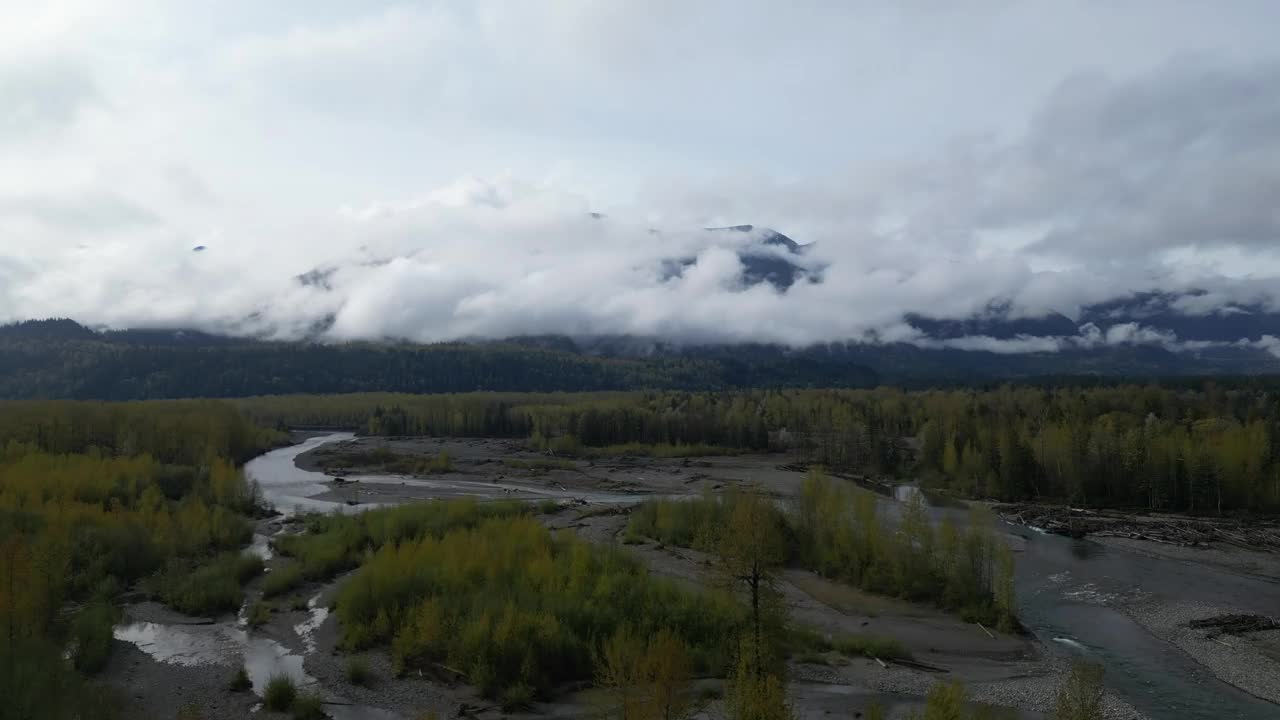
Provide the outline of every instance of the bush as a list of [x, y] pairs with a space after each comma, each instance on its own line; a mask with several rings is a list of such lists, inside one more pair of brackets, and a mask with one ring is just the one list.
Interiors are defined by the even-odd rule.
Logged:
[[1103, 717], [1103, 668], [1099, 665], [1082, 661], [1075, 661], [1069, 674], [1057, 692], [1054, 720], [1097, 720]]
[[373, 675], [367, 660], [363, 657], [358, 656], [354, 656], [348, 659], [346, 666], [346, 673], [348, 681], [355, 685], [369, 687], [372, 683], [373, 679]]
[[264, 691], [263, 698], [265, 706], [268, 710], [279, 712], [286, 712], [291, 708], [297, 698], [298, 692], [293, 679], [286, 675], [273, 675], [268, 681]]
[[228, 685], [228, 689], [233, 692], [244, 692], [252, 689], [252, 682], [245, 667], [242, 666], [236, 671]]
[[280, 537], [273, 541], [274, 546], [281, 554], [298, 560], [303, 577], [308, 580], [327, 580], [358, 566], [365, 552], [392, 543], [429, 537], [439, 537], [451, 530], [474, 527], [486, 519], [528, 514], [529, 506], [518, 502], [497, 502], [481, 503], [470, 500], [428, 502], [374, 510], [354, 516], [336, 515], [309, 515], [303, 518], [307, 530], [305, 534]]
[[224, 553], [203, 565], [192, 567], [189, 562], [173, 561], [153, 583], [157, 594], [166, 604], [183, 613], [197, 615], [236, 611], [243, 602], [242, 586], [263, 570], [262, 560], [258, 556], [235, 553]]
[[309, 609], [308, 599], [300, 595], [296, 595], [290, 601], [290, 609], [294, 611], [305, 611]]
[[100, 671], [105, 666], [110, 655], [113, 636], [113, 628], [116, 618], [115, 609], [107, 603], [95, 602], [77, 614], [71, 625], [71, 633], [74, 647], [73, 664], [76, 669], [85, 673], [94, 673]]
[[298, 695], [291, 705], [291, 715], [296, 720], [323, 720], [328, 717], [324, 711], [322, 698], [316, 693], [309, 692]]
[[503, 711], [509, 713], [525, 710], [531, 707], [534, 697], [534, 690], [526, 684], [522, 683], [518, 683], [508, 688], [502, 693], [501, 700], [501, 706]]
[[341, 588], [337, 609], [346, 648], [357, 649], [390, 641], [396, 672], [441, 662], [460, 670], [486, 695], [493, 698], [523, 683], [537, 697], [563, 682], [592, 679], [596, 670], [598, 638], [608, 637], [625, 622], [647, 637], [666, 627], [688, 643], [695, 667], [717, 673], [727, 665], [730, 638], [744, 611], [726, 596], [691, 593], [671, 582], [652, 578], [642, 564], [619, 549], [595, 547], [569, 534], [555, 536], [531, 517], [490, 519], [476, 528], [454, 530], [441, 537], [384, 546]]
[[262, 601], [256, 601], [249, 609], [247, 615], [247, 622], [250, 627], [256, 628], [262, 626], [270, 621], [273, 608], [272, 604]]
[[298, 564], [291, 564], [274, 569], [266, 575], [262, 585], [263, 596], [269, 598], [281, 595], [292, 590], [303, 582], [302, 569]]

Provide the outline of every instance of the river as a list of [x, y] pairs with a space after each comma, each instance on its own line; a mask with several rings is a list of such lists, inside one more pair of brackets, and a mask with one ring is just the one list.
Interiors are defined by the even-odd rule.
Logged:
[[[1280, 707], [1249, 695], [1221, 681], [1181, 651], [1151, 635], [1122, 612], [1125, 604], [1140, 600], [1196, 601], [1238, 608], [1242, 612], [1274, 615], [1280, 607], [1280, 583], [1198, 563], [1151, 557], [1085, 540], [1073, 540], [1011, 525], [1004, 529], [1025, 539], [1024, 549], [1018, 554], [1016, 585], [1021, 620], [1052, 653], [1086, 657], [1106, 667], [1108, 685], [1126, 701], [1156, 720], [1276, 720]], [[198, 663], [206, 652], [240, 652], [247, 660], [256, 685], [271, 672], [287, 672], [304, 684], [315, 684], [302, 670], [301, 658], [272, 641], [258, 638], [240, 622], [209, 626], [125, 626], [116, 633], [160, 659], [173, 661], [174, 652]], [[260, 485], [265, 499], [282, 512], [368, 509], [372, 504], [351, 508], [344, 503], [315, 499], [328, 490], [326, 475], [297, 469], [293, 460], [300, 454], [326, 443], [351, 439], [349, 432], [318, 437], [263, 455], [246, 465], [246, 476]], [[485, 483], [424, 481], [414, 482], [448, 497], [481, 496], [557, 497], [569, 494]], [[392, 716], [371, 708], [334, 706], [330, 709], [352, 720], [383, 720]], [[605, 494], [587, 499], [596, 502], [636, 501], [638, 496]], [[361, 482], [405, 483], [402, 477], [362, 477]], [[934, 518], [959, 510], [938, 507], [929, 509]], [[255, 538], [255, 549], [267, 553], [266, 537]], [[899, 487], [895, 499], [905, 500], [913, 491]]]

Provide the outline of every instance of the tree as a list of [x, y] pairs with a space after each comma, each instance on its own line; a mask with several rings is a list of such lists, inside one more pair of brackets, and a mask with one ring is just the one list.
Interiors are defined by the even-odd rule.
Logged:
[[776, 596], [776, 575], [785, 558], [785, 543], [778, 513], [769, 500], [756, 487], [731, 494], [727, 500], [729, 507], [727, 523], [721, 535], [718, 549], [722, 565], [730, 581], [745, 590], [749, 606], [748, 648], [751, 671], [757, 678], [763, 677], [773, 661], [771, 634], [781, 629], [782, 619]]
[[623, 626], [603, 646], [598, 683], [608, 691], [611, 699], [610, 713], [622, 720], [680, 720], [688, 716], [692, 708], [689, 686], [692, 667], [688, 647], [680, 637], [665, 627], [647, 643], [629, 627]]

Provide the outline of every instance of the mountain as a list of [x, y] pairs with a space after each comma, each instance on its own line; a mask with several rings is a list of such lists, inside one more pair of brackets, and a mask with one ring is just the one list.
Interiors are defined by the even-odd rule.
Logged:
[[[738, 241], [737, 255], [743, 267], [740, 278], [743, 287], [751, 287], [766, 282], [785, 293], [799, 280], [815, 283], [822, 282], [822, 265], [806, 255], [813, 245], [801, 245], [789, 237], [769, 228], [760, 228], [748, 224], [724, 227], [705, 228], [705, 232], [741, 235], [732, 239]], [[662, 263], [662, 275], [664, 279], [682, 276], [685, 271], [697, 263], [697, 258], [693, 257], [667, 258]]]
[[1160, 331], [1174, 334], [1181, 341], [1218, 342], [1228, 343], [1243, 340], [1257, 341], [1266, 336], [1280, 337], [1280, 315], [1259, 303], [1216, 303], [1206, 291], [1194, 290], [1184, 293], [1145, 292], [1107, 301], [1085, 308], [1081, 315], [1081, 323], [1092, 323], [1104, 331], [1117, 324], [1134, 323]]
[[417, 393], [488, 391], [611, 391], [653, 389], [716, 390], [733, 388], [928, 386], [1083, 376], [1104, 379], [1240, 374], [1280, 373], [1280, 359], [1260, 350], [1219, 346], [1195, 352], [1174, 352], [1159, 345], [1067, 346], [1056, 352], [1002, 353], [943, 348], [930, 349], [911, 344], [827, 343], [799, 349], [765, 344], [707, 345], [673, 344], [660, 339], [619, 336], [575, 339], [561, 336], [537, 336], [494, 341], [437, 344], [280, 342], [225, 337], [186, 330], [139, 330], [97, 332], [63, 319], [0, 327], [0, 398], [67, 398], [112, 400], [306, 393], [319, 394], [377, 391]]

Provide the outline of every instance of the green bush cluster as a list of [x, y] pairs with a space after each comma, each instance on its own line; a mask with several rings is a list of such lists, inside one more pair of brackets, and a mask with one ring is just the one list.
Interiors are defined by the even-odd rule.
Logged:
[[262, 586], [264, 597], [271, 598], [287, 593], [302, 584], [303, 580], [302, 568], [297, 564], [291, 564], [275, 568], [264, 578]]
[[277, 537], [271, 542], [279, 554], [295, 559], [303, 578], [311, 581], [326, 580], [358, 566], [366, 553], [388, 544], [425, 537], [439, 537], [451, 530], [474, 527], [486, 519], [527, 514], [531, 510], [526, 504], [514, 501], [481, 503], [473, 500], [419, 503], [389, 508], [381, 508], [356, 515], [314, 514], [304, 517], [304, 533]]
[[344, 586], [336, 604], [345, 646], [354, 650], [390, 641], [394, 663], [399, 670], [442, 664], [461, 671], [488, 696], [520, 700], [527, 691], [541, 697], [560, 682], [591, 679], [596, 669], [597, 644], [626, 622], [645, 635], [666, 627], [687, 642], [696, 665], [715, 671], [725, 667], [728, 642], [743, 613], [729, 597], [690, 593], [667, 581], [653, 579], [639, 562], [619, 549], [599, 548], [571, 536], [556, 536], [529, 517], [510, 516], [487, 520], [474, 527], [459, 527], [439, 536], [382, 546]]
[[263, 561], [257, 555], [237, 553], [223, 553], [207, 561], [179, 560], [171, 561], [164, 571], [152, 579], [149, 584], [156, 596], [179, 612], [195, 615], [202, 615], [236, 611], [243, 604], [243, 586], [263, 571]]
[[[999, 626], [1006, 631], [1015, 629], [1012, 552], [994, 533], [991, 512], [973, 509], [968, 527], [962, 531], [947, 520], [935, 531], [919, 498], [906, 503], [896, 527], [886, 525], [879, 516], [874, 495], [855, 486], [832, 480], [819, 470], [807, 475], [791, 513], [773, 506], [771, 523], [779, 525], [791, 551], [789, 562], [873, 592], [927, 602], [961, 613], [966, 618]], [[627, 529], [627, 537], [644, 536], [672, 545], [714, 551], [740, 492], [689, 500], [652, 500], [634, 510]]]

